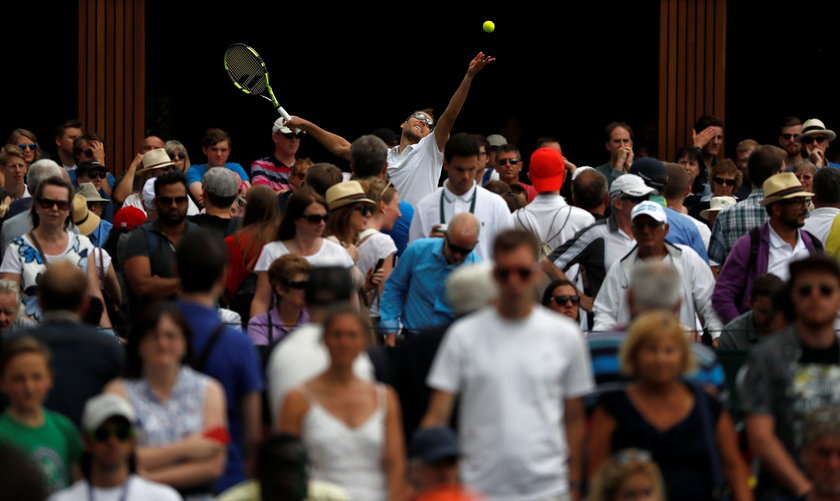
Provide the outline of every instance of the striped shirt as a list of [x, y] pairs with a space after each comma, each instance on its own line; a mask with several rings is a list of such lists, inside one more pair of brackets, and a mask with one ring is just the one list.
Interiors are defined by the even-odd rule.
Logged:
[[718, 215], [713, 227], [708, 254], [710, 259], [722, 265], [732, 248], [740, 237], [744, 236], [751, 230], [764, 224], [768, 219], [768, 215], [761, 203], [764, 199], [764, 193], [762, 188], [755, 188], [747, 198], [734, 206], [721, 211]]
[[289, 176], [291, 172], [291, 168], [278, 161], [272, 154], [263, 158], [254, 161], [251, 165], [251, 169], [252, 185], [265, 185], [269, 187], [277, 193], [289, 190], [291, 188], [289, 180]]

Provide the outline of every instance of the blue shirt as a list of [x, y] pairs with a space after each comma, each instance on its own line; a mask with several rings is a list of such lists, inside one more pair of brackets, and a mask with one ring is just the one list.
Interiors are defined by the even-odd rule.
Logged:
[[707, 251], [697, 228], [691, 220], [686, 216], [666, 206], [669, 229], [666, 239], [672, 243], [686, 245], [690, 247], [708, 263], [709, 260]]
[[[386, 282], [383, 294], [380, 301], [380, 329], [384, 334], [398, 333], [400, 318], [405, 329], [415, 332], [448, 323], [454, 320], [454, 315], [446, 302], [445, 283], [447, 277], [458, 265], [449, 264], [443, 254], [444, 238], [424, 238], [413, 241], [407, 248]], [[475, 252], [471, 252], [462, 264], [476, 263], [482, 261]]]
[[[208, 357], [204, 372], [218, 381], [224, 389], [227, 408], [228, 427], [231, 439], [228, 449], [228, 457], [224, 475], [215, 482], [216, 492], [221, 492], [234, 485], [248, 479], [244, 459], [242, 400], [247, 394], [263, 391], [264, 385], [258, 353], [246, 334], [232, 327], [225, 327]], [[220, 323], [219, 310], [190, 302], [178, 301], [178, 306], [192, 332], [191, 348], [195, 358], [199, 357], [213, 332]]]
[[112, 224], [104, 219], [102, 219], [99, 225], [88, 237], [91, 241], [94, 247], [101, 247], [104, 245], [113, 226]]
[[401, 257], [408, 244], [410, 226], [414, 213], [414, 208], [406, 201], [400, 200], [399, 209], [402, 215], [395, 222], [392, 230], [388, 231], [383, 230], [382, 233], [390, 236], [397, 247], [397, 257]]
[[[201, 182], [204, 175], [208, 170], [207, 164], [198, 164], [196, 165], [192, 165], [187, 171], [186, 175], [188, 183], [188, 186], [196, 182]], [[228, 162], [224, 167], [239, 175], [241, 181], [249, 182], [250, 180], [244, 169], [240, 164]]]

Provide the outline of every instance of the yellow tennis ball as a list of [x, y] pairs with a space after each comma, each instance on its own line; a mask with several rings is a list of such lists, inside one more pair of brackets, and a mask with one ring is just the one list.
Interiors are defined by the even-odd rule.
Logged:
[[488, 20], [483, 23], [483, 30], [488, 33], [489, 33], [493, 32], [495, 28], [495, 23], [492, 21]]

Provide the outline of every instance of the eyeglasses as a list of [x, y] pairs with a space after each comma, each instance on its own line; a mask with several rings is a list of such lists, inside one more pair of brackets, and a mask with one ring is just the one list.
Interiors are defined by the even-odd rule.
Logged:
[[305, 214], [300, 217], [306, 219], [309, 223], [314, 224], [318, 224], [322, 222], [327, 223], [331, 215], [327, 214], [322, 215], [318, 214]]
[[307, 281], [292, 281], [288, 283], [289, 288], [295, 288], [293, 289], [303, 290], [307, 289], [309, 282]]
[[802, 139], [803, 144], [810, 144], [814, 142], [821, 143], [822, 143], [828, 140], [827, 136], [807, 136]]
[[628, 201], [635, 204], [638, 204], [644, 201], [646, 201], [650, 198], [647, 196], [638, 196], [626, 195], [622, 195], [621, 194], [620, 199], [624, 201]]
[[161, 168], [162, 170], [162, 172], [166, 173], [174, 171], [178, 169], [178, 167], [177, 166], [173, 164], [174, 165], [168, 165]]
[[446, 237], [446, 243], [449, 249], [452, 253], [456, 253], [460, 255], [467, 255], [471, 253], [474, 249], [476, 244], [469, 248], [461, 247], [454, 244]]
[[359, 211], [365, 217], [370, 217], [373, 213], [373, 209], [374, 208], [369, 205], [365, 204], [358, 204], [353, 207], [354, 212], [355, 211]]
[[780, 137], [784, 139], [789, 141], [794, 139], [794, 138], [798, 136], [798, 134], [780, 134]]
[[38, 200], [39, 205], [44, 209], [50, 209], [55, 206], [58, 210], [63, 211], [69, 209], [70, 203], [66, 200], [57, 200], [40, 197]]
[[521, 160], [515, 159], [498, 159], [497, 162], [500, 166], [509, 164], [513, 166], [518, 164], [522, 161]]
[[580, 295], [559, 295], [557, 296], [553, 296], [552, 298], [556, 304], [561, 305], [565, 305], [569, 303], [576, 305], [580, 303]]
[[799, 198], [784, 199], [779, 202], [783, 205], [790, 206], [802, 206], [807, 205], [810, 199], [806, 198], [799, 197]]
[[99, 442], [107, 442], [112, 435], [120, 441], [125, 441], [133, 437], [134, 435], [133, 427], [129, 425], [117, 425], [115, 426], [103, 426], [98, 428], [92, 433], [92, 437]]
[[646, 221], [637, 219], [632, 222], [632, 227], [639, 229], [657, 229], [664, 226], [665, 223], [650, 219]]
[[22, 150], [26, 150], [28, 149], [34, 151], [36, 148], [37, 144], [35, 143], [26, 143], [22, 144], [18, 144], [17, 146]]
[[303, 133], [304, 132], [300, 132], [298, 133], [283, 133], [282, 136], [287, 139], [290, 140], [295, 139], [299, 139]]
[[822, 297], [830, 297], [834, 293], [836, 289], [827, 284], [821, 284], [818, 286], [809, 284], [807, 285], [803, 285], [796, 289], [797, 293], [802, 297], [809, 297], [815, 289], [818, 291]]
[[161, 196], [156, 198], [159, 202], [159, 203], [165, 206], [170, 206], [174, 203], [178, 205], [182, 205], [187, 203], [188, 197], [186, 196], [181, 196], [171, 197]]
[[735, 180], [733, 179], [727, 179], [718, 177], [714, 177], [713, 179], [715, 183], [722, 185], [729, 186], [734, 186], [735, 184]]
[[106, 179], [107, 177], [107, 172], [90, 172], [87, 174], [90, 179]]
[[177, 152], [175, 153], [169, 154], [170, 159], [174, 161], [175, 160], [185, 160], [186, 158], [186, 154], [182, 152]]
[[519, 279], [523, 281], [529, 279], [534, 272], [533, 268], [527, 267], [516, 267], [504, 268], [496, 267], [494, 270], [494, 276], [501, 281], [507, 281], [513, 275], [518, 275]]
[[434, 124], [433, 120], [428, 117], [425, 114], [417, 112], [410, 116], [426, 124], [428, 128], [432, 129], [434, 128]]

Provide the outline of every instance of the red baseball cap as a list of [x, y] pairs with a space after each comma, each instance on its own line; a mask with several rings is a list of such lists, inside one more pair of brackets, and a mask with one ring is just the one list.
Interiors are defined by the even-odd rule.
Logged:
[[545, 192], [556, 191], [560, 189], [563, 183], [565, 176], [565, 162], [563, 156], [558, 150], [548, 147], [542, 147], [533, 152], [530, 159], [529, 170], [531, 180], [535, 189], [538, 193]]
[[125, 230], [132, 230], [146, 221], [147, 217], [143, 211], [135, 207], [128, 206], [122, 208], [115, 213], [113, 220], [113, 226], [118, 229]]

